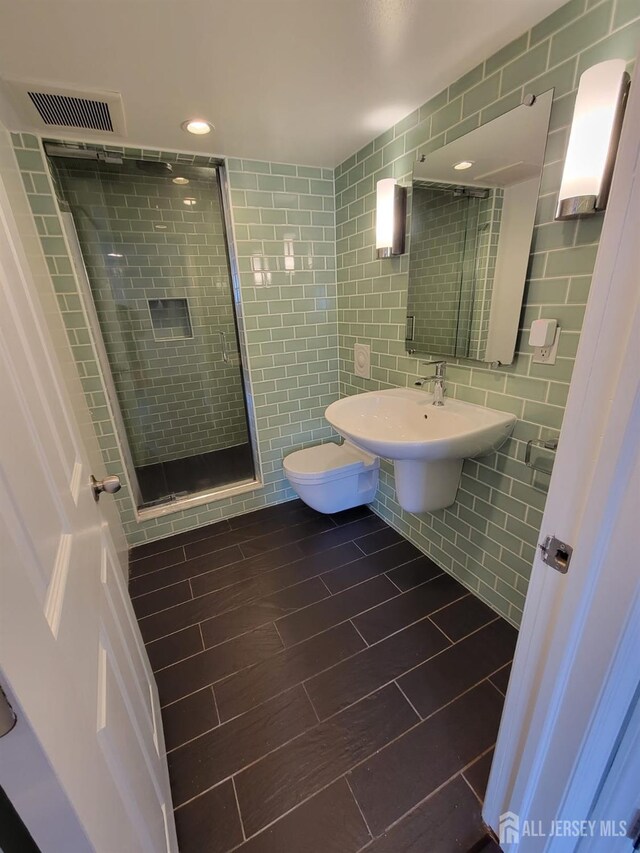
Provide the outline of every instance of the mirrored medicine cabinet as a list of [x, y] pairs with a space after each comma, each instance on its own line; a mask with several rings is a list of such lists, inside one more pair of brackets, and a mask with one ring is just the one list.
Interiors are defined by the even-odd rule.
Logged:
[[414, 168], [411, 191], [406, 347], [409, 352], [441, 357], [455, 357], [509, 365], [513, 360], [542, 171], [553, 93], [551, 89], [419, 159]]

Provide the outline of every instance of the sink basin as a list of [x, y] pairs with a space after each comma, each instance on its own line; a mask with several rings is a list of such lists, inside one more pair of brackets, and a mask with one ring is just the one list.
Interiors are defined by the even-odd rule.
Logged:
[[325, 411], [326, 420], [343, 436], [370, 453], [392, 460], [394, 464], [397, 496], [401, 506], [409, 512], [426, 512], [444, 508], [454, 502], [464, 459], [488, 454], [499, 448], [511, 433], [516, 421], [515, 416], [456, 400], [446, 399], [443, 407], [433, 406], [433, 395], [421, 390], [396, 388], [346, 397], [331, 404]]

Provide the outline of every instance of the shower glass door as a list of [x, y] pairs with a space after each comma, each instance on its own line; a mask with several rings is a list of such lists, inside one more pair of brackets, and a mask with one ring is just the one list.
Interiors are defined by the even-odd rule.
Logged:
[[100, 334], [99, 349], [103, 349], [105, 380], [116, 400], [112, 402], [129, 466], [134, 469], [140, 508], [158, 505], [254, 481], [255, 475], [238, 341], [218, 169], [152, 160], [125, 159], [118, 156], [94, 159], [95, 152], [76, 152], [77, 156], [50, 156], [53, 172], [70, 239], [80, 251], [92, 304], [87, 305]]

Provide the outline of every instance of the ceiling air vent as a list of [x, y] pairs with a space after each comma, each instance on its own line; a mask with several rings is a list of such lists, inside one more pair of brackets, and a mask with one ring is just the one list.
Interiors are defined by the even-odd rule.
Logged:
[[83, 135], [103, 134], [125, 136], [125, 122], [121, 96], [117, 93], [81, 91], [30, 81], [6, 80], [6, 84], [20, 118], [33, 130], [56, 129], [76, 132]]
[[108, 104], [103, 101], [74, 97], [55, 95], [45, 92], [35, 92], [29, 91], [28, 95], [45, 124], [50, 125], [113, 132], [113, 127]]

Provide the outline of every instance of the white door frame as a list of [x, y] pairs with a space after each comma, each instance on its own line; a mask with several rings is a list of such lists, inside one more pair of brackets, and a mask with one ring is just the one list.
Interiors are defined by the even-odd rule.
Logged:
[[[638, 836], [638, 816], [640, 812], [640, 699], [637, 695], [635, 705], [629, 717], [628, 725], [619, 743], [615, 757], [604, 784], [590, 815], [590, 819], [628, 823], [631, 815], [633, 820], [633, 835]], [[626, 833], [625, 837], [605, 838], [607, 846], [603, 847], [603, 839], [588, 837], [582, 839], [578, 847], [580, 853], [602, 853], [606, 849], [607, 853], [630, 853], [631, 840]]]
[[[567, 575], [560, 575], [536, 555], [483, 814], [487, 823], [497, 831], [500, 815], [510, 810], [522, 819], [541, 821], [545, 832], [551, 821], [587, 819], [602, 783], [640, 679], [640, 266], [640, 64], [632, 84], [612, 188], [541, 531], [541, 535], [554, 534], [575, 548]], [[574, 850], [581, 839], [528, 837], [502, 845], [507, 852]], [[589, 849], [611, 850], [611, 839]]]

